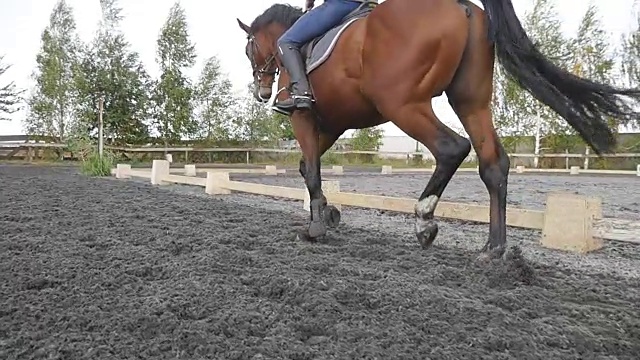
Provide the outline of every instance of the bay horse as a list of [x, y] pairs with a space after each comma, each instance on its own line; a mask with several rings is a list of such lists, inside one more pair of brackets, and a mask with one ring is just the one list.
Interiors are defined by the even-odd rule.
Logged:
[[[439, 231], [433, 213], [445, 188], [473, 146], [479, 160], [479, 175], [490, 196], [490, 214], [488, 239], [478, 257], [484, 259], [501, 258], [506, 250], [506, 207], [507, 185], [510, 162], [493, 125], [491, 107], [492, 102], [494, 61], [496, 57], [512, 79], [563, 118], [598, 155], [615, 151], [616, 138], [606, 119], [626, 119], [640, 116], [621, 98], [625, 96], [637, 101], [640, 96], [640, 89], [622, 89], [581, 78], [555, 65], [538, 50], [521, 25], [510, 0], [481, 0], [484, 9], [466, 0], [388, 0], [376, 6], [366, 15], [351, 23], [340, 35], [329, 57], [308, 75], [316, 101], [314, 111], [298, 110], [290, 114], [294, 134], [301, 147], [300, 173], [305, 181], [311, 199], [309, 227], [299, 234], [309, 241], [325, 235], [328, 227], [336, 226], [340, 216], [335, 207], [328, 205], [321, 186], [320, 158], [346, 130], [372, 127], [390, 121], [429, 149], [436, 161], [436, 167], [415, 205], [415, 233], [422, 248], [430, 247]], [[255, 98], [266, 103], [271, 96], [275, 77], [279, 75], [278, 88], [288, 87], [288, 75], [281, 68], [276, 45], [277, 40], [303, 13], [302, 9], [283, 4], [274, 4], [248, 25], [236, 19], [247, 37], [246, 54], [252, 66]], [[456, 133], [440, 121], [432, 109], [431, 98], [446, 93], [449, 103], [469, 135], [470, 141]], [[287, 97], [287, 91], [279, 91], [275, 98]]]

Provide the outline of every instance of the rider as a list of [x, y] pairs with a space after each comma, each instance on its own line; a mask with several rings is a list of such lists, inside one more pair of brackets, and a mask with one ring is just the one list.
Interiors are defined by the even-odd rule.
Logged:
[[321, 35], [338, 25], [345, 16], [359, 7], [365, 0], [325, 0], [323, 4], [314, 9], [314, 0], [306, 0], [306, 8], [310, 9], [302, 16], [279, 38], [277, 43], [282, 64], [290, 75], [291, 93], [291, 98], [274, 103], [276, 107], [287, 112], [291, 112], [296, 109], [310, 109], [314, 101], [306, 74], [305, 65], [300, 50], [304, 44]]

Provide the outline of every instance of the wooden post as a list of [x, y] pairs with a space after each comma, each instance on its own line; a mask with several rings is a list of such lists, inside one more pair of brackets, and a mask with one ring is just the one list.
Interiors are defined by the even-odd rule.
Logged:
[[103, 120], [103, 112], [104, 100], [104, 96], [100, 96], [99, 100], [98, 101], [99, 115], [98, 120], [98, 150], [100, 159], [104, 158], [103, 157], [104, 147], [104, 136], [103, 131], [104, 127]]
[[603, 247], [603, 243], [602, 239], [594, 237], [594, 233], [593, 229], [595, 220], [602, 218], [602, 204], [599, 198], [566, 193], [550, 193], [547, 198], [542, 233], [541, 245], [548, 248], [584, 253], [597, 250]]

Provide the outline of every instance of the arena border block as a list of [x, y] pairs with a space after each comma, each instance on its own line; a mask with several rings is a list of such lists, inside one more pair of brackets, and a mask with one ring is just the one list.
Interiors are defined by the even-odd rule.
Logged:
[[226, 195], [231, 194], [231, 191], [227, 188], [230, 181], [229, 177], [229, 173], [223, 172], [216, 172], [208, 171], [207, 173], [205, 185], [205, 193], [211, 195]]
[[184, 175], [187, 176], [195, 177], [197, 174], [196, 165], [194, 164], [185, 164], [184, 167]]
[[385, 175], [389, 175], [393, 174], [393, 170], [392, 166], [388, 165], [383, 165], [381, 170], [381, 174]]
[[579, 175], [581, 170], [579, 166], [571, 166], [570, 169], [570, 175]]
[[344, 167], [341, 165], [333, 165], [331, 170], [333, 175], [344, 175]]
[[266, 165], [265, 168], [265, 175], [268, 175], [273, 176], [278, 174], [278, 171], [276, 166], [274, 165]]
[[[340, 188], [339, 181], [327, 179], [322, 179], [322, 189], [326, 196], [331, 193], [340, 193]], [[305, 194], [303, 202], [303, 210], [310, 211], [310, 195], [305, 185]], [[331, 203], [332, 206], [333, 204], [339, 211], [343, 210], [341, 204], [337, 203], [336, 204]]]
[[153, 160], [152, 164], [151, 175], [150, 180], [152, 185], [162, 185], [166, 183], [162, 180], [170, 174], [170, 164], [168, 160]]
[[602, 202], [600, 198], [568, 193], [552, 192], [547, 195], [542, 234], [541, 245], [548, 248], [580, 253], [585, 253], [601, 249], [603, 245], [602, 238], [594, 236], [594, 225], [597, 219], [602, 219]]
[[118, 179], [129, 179], [131, 176], [131, 165], [129, 164], [117, 164], [116, 168], [115, 177]]

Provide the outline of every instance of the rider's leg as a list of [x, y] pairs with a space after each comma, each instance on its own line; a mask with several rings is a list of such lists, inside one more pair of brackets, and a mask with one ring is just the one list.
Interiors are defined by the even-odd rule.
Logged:
[[302, 108], [311, 108], [313, 100], [306, 73], [305, 65], [299, 49], [306, 43], [321, 35], [340, 23], [343, 18], [362, 4], [360, 2], [349, 0], [325, 0], [323, 4], [311, 10], [305, 14], [279, 38], [277, 43], [282, 63], [290, 75], [291, 83], [291, 97], [285, 100], [276, 102], [275, 106], [287, 112]]

